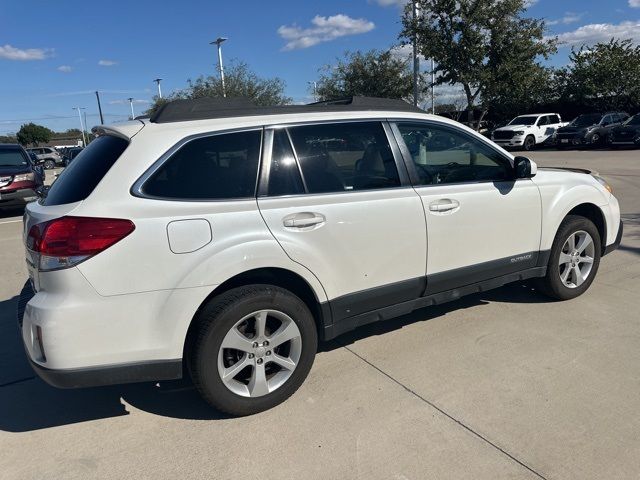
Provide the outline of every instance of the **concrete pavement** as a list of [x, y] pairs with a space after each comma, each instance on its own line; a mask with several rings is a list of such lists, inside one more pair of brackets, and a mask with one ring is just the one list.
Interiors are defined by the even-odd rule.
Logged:
[[614, 479], [640, 478], [640, 321], [640, 151], [636, 151], [536, 152], [529, 155], [542, 165], [583, 167], [599, 171], [613, 185], [626, 221], [622, 248], [604, 259], [596, 280], [587, 294], [570, 302], [552, 302], [524, 285], [512, 285], [361, 329], [323, 346], [309, 377], [295, 396], [273, 410], [246, 419], [225, 418], [207, 407], [186, 381], [80, 390], [55, 390], [34, 377], [26, 363], [15, 331], [15, 298], [25, 280], [20, 229], [19, 218], [0, 217], [0, 452], [0, 477], [11, 479], [231, 478], [380, 479]]

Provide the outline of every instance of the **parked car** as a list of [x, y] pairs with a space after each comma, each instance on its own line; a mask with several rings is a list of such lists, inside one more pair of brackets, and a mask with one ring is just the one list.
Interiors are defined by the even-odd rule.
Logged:
[[630, 118], [621, 125], [613, 128], [610, 133], [607, 142], [613, 146], [620, 146], [629, 145], [640, 146], [640, 113]]
[[40, 147], [36, 148], [31, 148], [27, 150], [33, 153], [37, 156], [38, 160], [42, 163], [45, 169], [52, 169], [58, 166], [64, 166], [64, 159], [56, 149], [52, 147]]
[[513, 156], [478, 133], [446, 118], [432, 116], [401, 101], [356, 98], [332, 103], [275, 107], [258, 107], [212, 99], [180, 100], [163, 105], [150, 119], [96, 127], [97, 137], [59, 177], [43, 200], [29, 204], [23, 221], [29, 279], [20, 297], [18, 320], [27, 353], [37, 374], [56, 387], [73, 387], [177, 379], [187, 370], [200, 393], [212, 406], [235, 415], [247, 415], [271, 408], [291, 396], [304, 381], [314, 361], [318, 340], [328, 340], [363, 325], [516, 281], [535, 278], [539, 289], [553, 298], [567, 300], [585, 293], [596, 275], [601, 257], [618, 247], [622, 233], [619, 205], [605, 181], [582, 170], [539, 168], [527, 158]]
[[623, 112], [610, 112], [606, 113], [594, 113], [581, 115], [577, 117], [567, 126], [559, 129], [556, 135], [557, 146], [567, 146], [589, 145], [593, 146], [602, 145], [612, 129], [620, 124], [630, 117], [628, 114]]
[[68, 166], [79, 154], [83, 149], [83, 147], [72, 147], [67, 149], [66, 149], [64, 153], [64, 158], [65, 166]]
[[37, 199], [37, 190], [43, 186], [44, 180], [44, 172], [41, 166], [38, 167], [21, 145], [15, 144], [0, 144], [0, 210], [7, 208], [21, 207], [29, 202]]
[[545, 113], [541, 114], [522, 115], [515, 118], [507, 125], [493, 131], [491, 138], [494, 142], [503, 147], [508, 148], [521, 148], [528, 151], [538, 145], [543, 144], [554, 137], [557, 130], [568, 124], [562, 121], [561, 116], [556, 113]]

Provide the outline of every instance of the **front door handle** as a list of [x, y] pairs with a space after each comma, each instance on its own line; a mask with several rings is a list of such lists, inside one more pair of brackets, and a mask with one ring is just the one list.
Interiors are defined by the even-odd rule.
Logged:
[[429, 206], [429, 210], [433, 212], [444, 212], [453, 210], [457, 209], [460, 205], [459, 201], [452, 199], [441, 199], [431, 203]]
[[302, 228], [309, 227], [321, 224], [325, 222], [326, 220], [325, 216], [319, 213], [309, 212], [301, 212], [286, 216], [283, 220], [283, 226], [291, 228]]

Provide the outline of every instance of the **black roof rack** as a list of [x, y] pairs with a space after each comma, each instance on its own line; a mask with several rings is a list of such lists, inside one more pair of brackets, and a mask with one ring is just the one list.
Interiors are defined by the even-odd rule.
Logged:
[[174, 100], [160, 107], [150, 118], [151, 123], [164, 123], [243, 116], [275, 115], [291, 113], [343, 112], [354, 111], [374, 111], [393, 110], [420, 113], [425, 113], [420, 109], [415, 107], [402, 100], [368, 97], [351, 97], [302, 105], [266, 106], [257, 106], [247, 98], [213, 98], [207, 97], [190, 100]]

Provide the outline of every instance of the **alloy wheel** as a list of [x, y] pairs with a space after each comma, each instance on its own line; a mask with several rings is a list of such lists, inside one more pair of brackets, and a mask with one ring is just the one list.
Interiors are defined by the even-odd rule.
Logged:
[[571, 234], [565, 242], [561, 250], [559, 258], [559, 273], [562, 283], [569, 288], [575, 288], [579, 287], [586, 281], [592, 271], [595, 254], [595, 247], [593, 239], [590, 234], [585, 231], [581, 230]]
[[235, 394], [245, 397], [259, 397], [271, 393], [280, 387], [291, 377], [299, 362], [302, 350], [302, 337], [297, 325], [286, 313], [269, 309], [255, 312], [244, 317], [234, 324], [224, 337], [218, 353], [218, 372], [224, 385]]

